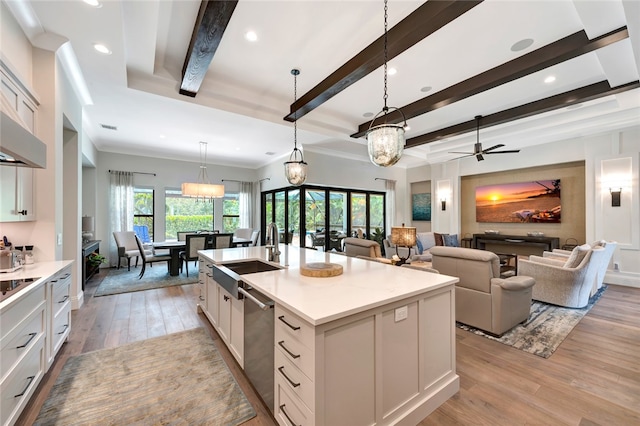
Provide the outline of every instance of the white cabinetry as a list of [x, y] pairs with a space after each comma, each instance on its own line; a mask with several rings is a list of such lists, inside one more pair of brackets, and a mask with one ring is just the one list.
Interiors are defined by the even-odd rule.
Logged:
[[[276, 304], [275, 316], [275, 409], [274, 416], [280, 425], [313, 425], [416, 424], [458, 390], [458, 378], [455, 371], [454, 295], [452, 287], [423, 294], [314, 327], [297, 315]], [[440, 398], [432, 398], [436, 392], [441, 392]]]
[[35, 288], [30, 290], [28, 294], [11, 304], [0, 312], [0, 400], [0, 425], [10, 425], [14, 424], [46, 371], [45, 347], [46, 335], [46, 293], [44, 285], [40, 284]]
[[205, 289], [205, 299], [204, 303], [201, 307], [204, 311], [205, 315], [216, 330], [240, 366], [244, 369], [244, 301], [234, 297], [217, 283], [212, 277], [211, 264], [201, 256], [198, 262], [204, 266], [204, 270], [200, 271], [200, 280], [204, 277]]
[[9, 77], [9, 73], [5, 68], [4, 63], [0, 69], [0, 92], [5, 99], [2, 103], [13, 111], [7, 111], [14, 119], [18, 118], [18, 121], [32, 133], [35, 133], [38, 101], [33, 96], [26, 88], [20, 86], [15, 79]]
[[71, 273], [71, 265], [59, 272], [46, 283], [48, 304], [47, 328], [48, 336], [46, 348], [47, 352], [47, 369], [53, 363], [55, 356], [70, 333], [71, 319], [71, 307], [70, 296], [72, 276]]
[[36, 219], [35, 212], [34, 170], [30, 168], [4, 165], [0, 167], [0, 222], [32, 221]]

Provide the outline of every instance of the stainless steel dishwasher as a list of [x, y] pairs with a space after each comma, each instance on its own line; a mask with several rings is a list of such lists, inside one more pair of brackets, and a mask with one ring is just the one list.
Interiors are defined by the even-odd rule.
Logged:
[[250, 381], [269, 409], [273, 414], [274, 404], [274, 302], [253, 288], [248, 283], [241, 281], [237, 291], [244, 300], [244, 371]]

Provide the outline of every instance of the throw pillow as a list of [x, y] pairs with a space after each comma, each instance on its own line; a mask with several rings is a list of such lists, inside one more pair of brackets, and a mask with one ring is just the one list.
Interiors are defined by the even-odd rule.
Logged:
[[455, 247], [460, 247], [457, 234], [447, 235], [449, 234], [444, 234], [443, 236], [443, 240], [444, 246]]
[[443, 246], [444, 244], [443, 238], [443, 234], [435, 233], [434, 232], [435, 241], [435, 245], [438, 246]]
[[418, 238], [416, 241], [416, 242], [418, 254], [422, 254], [424, 249], [422, 243]]
[[427, 250], [436, 245], [434, 234], [433, 232], [419, 232], [421, 233], [417, 233], [417, 239], [422, 243], [423, 251]]
[[583, 244], [583, 245], [575, 247], [572, 251], [564, 265], [565, 268], [575, 268], [580, 264], [591, 248], [590, 244]]

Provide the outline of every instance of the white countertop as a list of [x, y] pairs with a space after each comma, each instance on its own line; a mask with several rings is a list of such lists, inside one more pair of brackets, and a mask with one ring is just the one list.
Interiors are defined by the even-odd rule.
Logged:
[[74, 262], [73, 260], [65, 260], [61, 261], [57, 261], [37, 262], [33, 264], [25, 265], [19, 270], [9, 273], [0, 273], [0, 281], [9, 280], [19, 280], [23, 279], [40, 278], [35, 281], [24, 286], [18, 287], [16, 292], [0, 302], [0, 308], [4, 308], [14, 303], [14, 301], [30, 292], [32, 288], [35, 288], [62, 269]]
[[[286, 267], [282, 270], [243, 275], [244, 280], [279, 304], [299, 315], [313, 325], [318, 325], [370, 309], [456, 283], [459, 278], [390, 265], [342, 255], [322, 252], [285, 245], [281, 245], [280, 265]], [[262, 246], [200, 251], [198, 252], [213, 263], [222, 263], [253, 259], [267, 260], [266, 248]], [[322, 262], [340, 264], [343, 268], [343, 274], [335, 277], [325, 278], [301, 276], [299, 264]]]

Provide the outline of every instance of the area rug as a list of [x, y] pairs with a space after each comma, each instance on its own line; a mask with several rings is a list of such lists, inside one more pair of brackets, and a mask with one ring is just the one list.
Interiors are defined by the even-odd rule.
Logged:
[[85, 353], [68, 359], [54, 385], [36, 420], [34, 425], [237, 425], [254, 417], [256, 413], [237, 383], [209, 337], [202, 328], [191, 330], [137, 342], [114, 348]]
[[134, 269], [133, 266], [129, 272], [126, 268], [118, 269], [110, 269], [108, 274], [99, 285], [95, 292], [94, 297], [159, 288], [194, 283], [198, 281], [198, 271], [191, 263], [189, 278], [184, 272], [176, 276], [170, 276], [165, 264], [157, 264], [152, 267], [147, 266], [144, 276], [139, 280], [140, 266]]
[[586, 307], [579, 309], [566, 308], [537, 301], [532, 302], [529, 319], [524, 323], [518, 325], [498, 338], [485, 333], [478, 329], [457, 322], [457, 327], [487, 338], [544, 358], [549, 358], [571, 331], [590, 310], [604, 292], [607, 286], [603, 285], [590, 299]]

